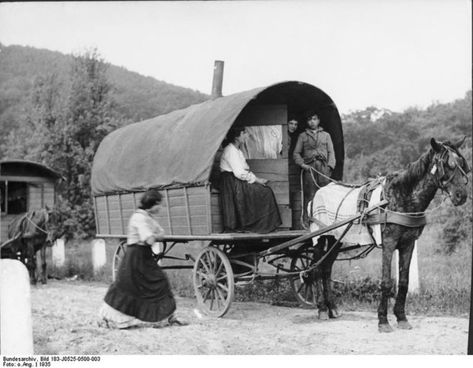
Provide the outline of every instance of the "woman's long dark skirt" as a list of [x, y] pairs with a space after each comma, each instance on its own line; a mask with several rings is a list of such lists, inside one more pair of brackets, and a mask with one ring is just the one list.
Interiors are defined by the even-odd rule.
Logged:
[[119, 311], [127, 315], [135, 317], [143, 321], [150, 322], [157, 322], [170, 316], [176, 310], [176, 304], [166, 275], [156, 262], [152, 256], [152, 252], [149, 246], [132, 245], [128, 245], [125, 254], [118, 271], [116, 280], [109, 288], [104, 299], [107, 304]]
[[239, 231], [245, 231], [259, 233], [267, 233], [272, 231], [282, 224], [281, 219], [274, 194], [271, 188], [257, 183], [249, 184], [248, 182], [237, 179], [232, 172], [224, 172], [221, 176], [221, 195], [224, 226], [224, 231], [228, 232]]

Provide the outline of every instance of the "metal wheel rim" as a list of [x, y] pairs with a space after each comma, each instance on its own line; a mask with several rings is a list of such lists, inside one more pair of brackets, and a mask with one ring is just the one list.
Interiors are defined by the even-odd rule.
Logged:
[[[298, 274], [290, 278], [290, 284], [294, 294], [296, 298], [302, 307], [306, 308], [315, 309], [317, 306], [317, 286], [314, 280], [309, 277], [308, 282], [302, 282]], [[308, 251], [304, 251], [296, 257], [292, 258], [290, 268], [292, 272], [302, 271], [310, 266], [312, 261]]]
[[234, 298], [234, 277], [231, 265], [225, 253], [214, 247], [210, 246], [202, 250], [197, 257], [193, 269], [193, 280], [194, 290], [200, 310], [207, 315], [214, 317], [221, 317], [227, 313]]

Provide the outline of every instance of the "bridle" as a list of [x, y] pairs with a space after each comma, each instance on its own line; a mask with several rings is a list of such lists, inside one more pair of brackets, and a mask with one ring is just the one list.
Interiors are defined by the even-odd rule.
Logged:
[[[452, 181], [458, 171], [466, 181], [465, 180], [465, 185], [467, 185], [469, 181], [467, 173], [471, 172], [466, 161], [463, 156], [462, 156], [446, 145], [442, 144], [443, 150], [440, 152], [436, 152], [433, 158], [433, 164], [432, 168], [430, 172], [433, 175], [437, 182], [439, 189], [450, 196], [446, 186]], [[452, 154], [461, 158], [466, 167], [466, 171], [459, 165], [458, 160], [452, 160], [449, 155]], [[452, 171], [449, 177], [445, 178], [446, 174], [444, 165], [446, 164]], [[447, 158], [445, 161], [445, 156]]]

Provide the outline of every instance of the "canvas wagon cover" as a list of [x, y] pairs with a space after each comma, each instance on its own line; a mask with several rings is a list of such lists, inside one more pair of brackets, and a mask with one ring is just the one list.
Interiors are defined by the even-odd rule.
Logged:
[[178, 184], [193, 184], [204, 183], [208, 180], [214, 157], [226, 134], [245, 105], [264, 88], [258, 88], [252, 90], [205, 102], [137, 123], [131, 124], [115, 131], [106, 136], [100, 145], [95, 156], [92, 170], [91, 185], [93, 195], [118, 192], [146, 190], [151, 187], [160, 187]]
[[91, 187], [93, 196], [116, 193], [142, 191], [153, 187], [160, 188], [178, 185], [196, 185], [208, 182], [216, 154], [227, 133], [244, 108], [254, 102], [266, 104], [288, 103], [301, 111], [318, 105], [326, 123], [334, 144], [337, 163], [334, 173], [334, 178], [341, 179], [344, 159], [343, 136], [340, 117], [335, 105], [328, 95], [316, 87], [307, 83], [295, 81], [289, 81], [246, 91], [208, 101], [118, 129], [104, 138], [97, 150], [92, 168]]

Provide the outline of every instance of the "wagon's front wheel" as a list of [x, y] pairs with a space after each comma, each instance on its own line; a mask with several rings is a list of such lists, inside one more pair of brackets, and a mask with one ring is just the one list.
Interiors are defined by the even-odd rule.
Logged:
[[[315, 276], [315, 271], [311, 271], [306, 274], [298, 274], [290, 278], [290, 285], [297, 300], [298, 300], [302, 307], [309, 308], [316, 308], [317, 298], [317, 286]], [[290, 268], [290, 272], [300, 272], [306, 270], [311, 266], [313, 259], [313, 254], [308, 250], [304, 250], [292, 258]]]
[[126, 250], [126, 243], [122, 240], [117, 247], [114, 254], [112, 264], [112, 280], [115, 281], [117, 276], [118, 270], [121, 262], [124, 257]]
[[225, 253], [214, 247], [210, 246], [203, 249], [198, 255], [194, 264], [193, 273], [193, 283], [199, 309], [206, 314], [213, 317], [222, 317], [229, 309], [234, 297], [234, 278], [231, 265]]

